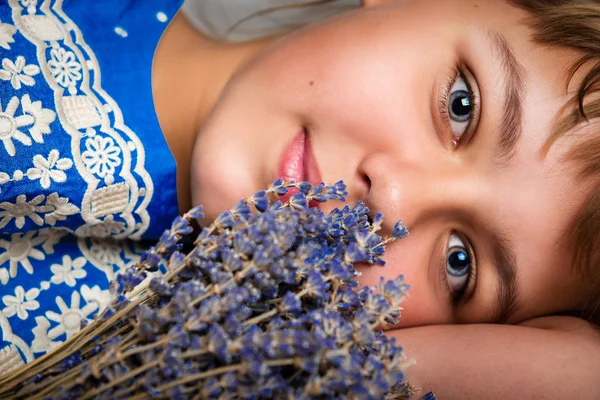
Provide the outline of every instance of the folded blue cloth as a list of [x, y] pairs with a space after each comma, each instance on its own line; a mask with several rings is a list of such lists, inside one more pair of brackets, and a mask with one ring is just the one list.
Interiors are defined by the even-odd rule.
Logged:
[[161, 34], [181, 5], [181, 0], [43, 0], [9, 0], [0, 5], [0, 372], [6, 372], [9, 359], [13, 367], [42, 355], [78, 331], [81, 318], [91, 319], [109, 300], [108, 283], [126, 264], [140, 256], [144, 239], [156, 239], [178, 213], [174, 161], [162, 133], [154, 110], [151, 82], [152, 59]]

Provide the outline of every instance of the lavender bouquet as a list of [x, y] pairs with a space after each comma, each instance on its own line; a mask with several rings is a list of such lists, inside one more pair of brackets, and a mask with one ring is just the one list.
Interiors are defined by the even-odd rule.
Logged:
[[[342, 398], [359, 399], [408, 398], [413, 389], [401, 380], [407, 363], [400, 347], [376, 328], [385, 323], [395, 324], [408, 287], [401, 278], [379, 284], [378, 288], [359, 288], [354, 262], [365, 262], [383, 265], [384, 245], [409, 233], [398, 221], [390, 238], [383, 238], [377, 234], [382, 222], [381, 213], [370, 220], [367, 207], [361, 203], [325, 214], [319, 208], [307, 207], [310, 201], [345, 200], [346, 188], [342, 182], [330, 186], [278, 181], [268, 188], [240, 201], [232, 210], [224, 212], [192, 241], [192, 221], [202, 217], [202, 208], [198, 207], [175, 219], [170, 230], [165, 231], [157, 245], [145, 252], [138, 263], [127, 268], [111, 285], [112, 303], [87, 326], [59, 348], [21, 369], [0, 378], [0, 398], [23, 399], [144, 399], [148, 398], [197, 399]], [[284, 203], [270, 200], [286, 194], [292, 187], [298, 190]], [[166, 268], [165, 274], [147, 280], [148, 274]]]

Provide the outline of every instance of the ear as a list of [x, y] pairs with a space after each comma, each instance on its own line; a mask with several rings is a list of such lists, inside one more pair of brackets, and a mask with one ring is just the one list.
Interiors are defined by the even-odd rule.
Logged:
[[366, 8], [369, 7], [379, 4], [384, 3], [389, 1], [391, 0], [361, 0], [361, 6]]

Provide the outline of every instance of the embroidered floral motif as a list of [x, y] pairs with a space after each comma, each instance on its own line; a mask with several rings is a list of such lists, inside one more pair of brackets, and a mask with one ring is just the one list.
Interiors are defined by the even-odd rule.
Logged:
[[114, 215], [108, 215], [104, 220], [98, 223], [94, 224], [87, 224], [83, 225], [76, 230], [75, 234], [80, 237], [105, 238], [123, 232], [125, 228], [125, 223], [118, 221], [114, 221]]
[[[129, 247], [146, 246], [109, 239], [139, 239], [150, 227], [148, 208], [154, 192], [153, 178], [147, 170], [143, 136], [139, 136], [130, 128], [131, 108], [121, 109], [100, 79], [104, 70], [97, 60], [106, 60], [106, 52], [95, 55], [75, 20], [62, 9], [63, 1], [7, 0], [5, 6], [0, 6], [0, 188], [0, 233], [0, 316], [4, 318], [0, 330], [0, 350], [6, 341], [25, 363], [52, 349], [79, 330], [81, 318], [90, 318], [96, 310], [105, 308], [112, 299], [106, 285], [131, 258], [140, 257]], [[168, 154], [166, 147], [161, 147], [156, 154]], [[0, 375], [6, 365], [0, 362]], [[73, 5], [72, 10], [86, 5]]]
[[64, 221], [69, 215], [73, 215], [79, 213], [79, 208], [74, 205], [70, 203], [68, 198], [59, 197], [57, 193], [52, 193], [47, 197], [46, 201], [46, 205], [52, 207], [53, 211], [50, 213], [45, 215], [44, 219], [48, 225], [55, 225], [57, 221]]
[[26, 7], [29, 14], [35, 14], [36, 12], [37, 0], [21, 0], [21, 5], [22, 3], [23, 7]]
[[72, 168], [73, 163], [71, 159], [65, 158], [59, 159], [60, 155], [58, 150], [54, 149], [50, 151], [47, 159], [38, 154], [33, 159], [34, 168], [30, 168], [27, 173], [28, 178], [31, 180], [35, 180], [40, 179], [41, 188], [47, 189], [50, 187], [51, 181], [60, 182], [65, 182], [67, 178], [66, 174], [62, 171]]
[[84, 318], [89, 322], [91, 321], [87, 317], [98, 308], [98, 304], [94, 302], [87, 303], [84, 307], [80, 309], [81, 296], [77, 291], [73, 291], [71, 298], [71, 305], [69, 308], [60, 296], [56, 296], [56, 303], [60, 310], [60, 314], [53, 311], [46, 311], [46, 317], [50, 320], [60, 324], [48, 332], [48, 337], [52, 338], [56, 338], [66, 332], [67, 338], [69, 338], [80, 330], [81, 322]]
[[73, 261], [69, 255], [64, 255], [62, 259], [62, 264], [53, 264], [50, 268], [53, 274], [51, 282], [56, 284], [65, 283], [69, 286], [73, 287], [76, 283], [76, 279], [82, 279], [88, 274], [83, 268], [87, 262], [84, 257], [79, 257], [74, 260]]
[[43, 220], [37, 213], [44, 213], [53, 211], [51, 206], [45, 205], [39, 205], [44, 201], [45, 195], [39, 195], [29, 201], [26, 200], [26, 195], [23, 194], [18, 196], [15, 204], [4, 202], [0, 203], [0, 210], [0, 217], [3, 217], [0, 221], [0, 228], [6, 226], [10, 221], [15, 220], [15, 224], [19, 229], [23, 227], [25, 222], [26, 217], [30, 218], [36, 225], [41, 226], [43, 225]]
[[40, 69], [37, 65], [33, 64], [26, 65], [26, 61], [25, 57], [20, 55], [16, 58], [15, 62], [7, 58], [2, 59], [2, 65], [3, 69], [0, 69], [0, 79], [6, 81], [10, 81], [14, 89], [17, 90], [21, 89], [21, 83], [27, 86], [33, 86], [35, 83], [34, 76], [40, 73]]
[[76, 93], [75, 83], [82, 78], [81, 70], [81, 66], [77, 61], [77, 59], [74, 53], [61, 47], [57, 48], [53, 48], [50, 52], [51, 59], [48, 63], [48, 66], [57, 84], [63, 87], [68, 88], [70, 93], [72, 94]]
[[80, 290], [81, 294], [88, 304], [89, 303], [94, 302], [98, 304], [98, 312], [102, 312], [110, 303], [112, 299], [111, 295], [109, 290], [101, 290], [97, 284], [90, 289], [86, 284], [82, 285]]
[[2, 141], [7, 152], [10, 156], [14, 156], [16, 152], [12, 138], [29, 147], [32, 143], [30, 138], [18, 129], [19, 128], [29, 125], [34, 122], [33, 116], [28, 115], [14, 116], [20, 102], [17, 97], [12, 97], [4, 111], [2, 111], [2, 106], [0, 102], [0, 140]]
[[[0, 228], [5, 226], [14, 219], [16, 227], [20, 229], [24, 226], [26, 217], [30, 218], [36, 225], [42, 226], [45, 219], [47, 224], [52, 225], [56, 224], [56, 222], [65, 220], [67, 216], [76, 214], [80, 211], [77, 207], [70, 203], [68, 198], [60, 198], [57, 193], [52, 193], [47, 198], [43, 195], [39, 195], [29, 201], [26, 200], [26, 195], [19, 195], [15, 204], [8, 202], [4, 202], [0, 203], [0, 218]], [[39, 214], [45, 214], [43, 221]], [[43, 200], [46, 199], [46, 203], [42, 205]]]
[[[70, 232], [67, 228], [44, 228], [39, 231], [38, 236], [43, 239], [43, 243], [42, 247], [43, 251], [47, 254], [54, 254], [54, 246], [60, 242], [60, 240]], [[48, 199], [54, 195], [49, 196]]]
[[92, 138], [88, 138], [85, 143], [86, 149], [88, 149], [82, 153], [82, 158], [87, 168], [90, 172], [103, 178], [109, 175], [114, 175], [115, 168], [121, 165], [121, 160], [119, 156], [121, 152], [120, 148], [114, 144], [114, 140], [109, 137], [104, 137], [97, 135]]
[[23, 235], [19, 233], [12, 234], [10, 240], [0, 239], [0, 248], [6, 250], [4, 253], [0, 254], [0, 265], [4, 264], [6, 261], [10, 260], [10, 277], [15, 279], [19, 263], [29, 274], [33, 274], [34, 270], [29, 258], [32, 258], [38, 260], [45, 260], [45, 254], [34, 247], [43, 242], [44, 239], [38, 235], [39, 236], [33, 239], [34, 231], [30, 231]]
[[35, 353], [43, 352], [47, 352], [53, 349], [62, 343], [62, 341], [53, 341], [54, 338], [50, 338], [48, 334], [48, 330], [51, 324], [46, 317], [42, 316], [38, 316], [35, 318], [36, 322], [36, 327], [32, 331], [35, 337], [32, 343], [31, 350]]
[[0, 22], [0, 47], [9, 50], [10, 48], [10, 43], [14, 43], [14, 39], [13, 37], [16, 32], [16, 27], [10, 24]]
[[52, 110], [43, 108], [41, 101], [31, 101], [29, 94], [25, 94], [22, 98], [22, 106], [23, 112], [32, 116], [35, 124], [29, 128], [29, 132], [35, 142], [40, 143], [44, 143], [43, 136], [41, 135], [51, 133], [49, 125], [51, 123], [56, 119], [56, 113]]
[[17, 286], [15, 290], [15, 296], [5, 295], [2, 299], [6, 307], [2, 311], [6, 317], [11, 317], [16, 314], [21, 320], [27, 319], [29, 315], [28, 310], [32, 311], [38, 309], [40, 305], [38, 301], [35, 300], [40, 292], [38, 288], [32, 288], [26, 292], [22, 286]]
[[101, 240], [93, 239], [91, 240], [90, 251], [93, 257], [98, 261], [102, 263], [107, 265], [116, 264], [120, 266], [124, 266], [122, 255], [121, 257], [122, 247], [116, 241], [110, 240], [110, 238]]

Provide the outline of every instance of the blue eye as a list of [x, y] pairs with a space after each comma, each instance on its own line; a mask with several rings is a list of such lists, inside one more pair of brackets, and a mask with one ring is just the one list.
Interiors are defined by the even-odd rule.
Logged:
[[455, 234], [451, 234], [448, 243], [448, 248], [446, 256], [446, 278], [450, 288], [453, 293], [460, 293], [464, 291], [469, 283], [469, 279], [472, 274], [474, 266], [474, 262], [471, 258], [470, 252], [467, 246], [459, 236]]
[[467, 130], [472, 119], [473, 105], [471, 100], [472, 96], [471, 90], [460, 72], [458, 73], [448, 93], [447, 108], [447, 113], [453, 135], [456, 139], [460, 139]]
[[468, 91], [458, 90], [451, 93], [450, 98], [450, 106], [449, 115], [452, 120], [457, 122], [461, 122], [468, 121], [471, 116], [471, 105]]

